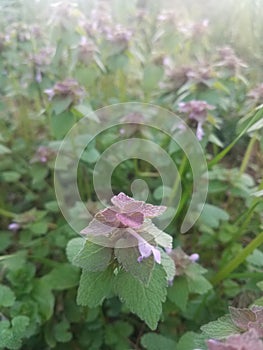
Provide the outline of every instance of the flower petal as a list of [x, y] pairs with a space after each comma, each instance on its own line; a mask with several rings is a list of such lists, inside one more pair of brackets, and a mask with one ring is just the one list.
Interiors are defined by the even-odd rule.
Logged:
[[124, 225], [133, 228], [139, 228], [142, 224], [144, 220], [144, 217], [142, 213], [136, 212], [129, 215], [124, 213], [118, 213], [116, 214], [116, 218]]
[[158, 206], [150, 204], [144, 204], [142, 208], [142, 212], [146, 218], [152, 218], [160, 215], [164, 213], [167, 208], [164, 206]]

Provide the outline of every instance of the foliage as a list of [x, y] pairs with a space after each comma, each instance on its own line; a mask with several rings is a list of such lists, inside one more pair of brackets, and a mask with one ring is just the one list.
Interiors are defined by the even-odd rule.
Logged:
[[[2, 0], [0, 4], [0, 204], [0, 349], [36, 349], [145, 350], [167, 349], [188, 350], [235, 349], [241, 344], [249, 350], [262, 348], [263, 264], [262, 260], [263, 228], [262, 204], [263, 128], [262, 21], [263, 9], [259, 1], [249, 0], [216, 2], [112, 0], [108, 1], [62, 1]], [[185, 235], [180, 234], [180, 227], [191, 201], [194, 173], [183, 151], [167, 134], [144, 125], [146, 116], [134, 113], [120, 116], [120, 124], [103, 131], [92, 140], [81, 155], [78, 165], [78, 186], [82, 202], [95, 215], [88, 227], [80, 203], [76, 202], [71, 214], [83, 229], [80, 237], [63, 218], [56, 197], [53, 182], [56, 157], [65, 136], [72, 126], [86, 117], [90, 123], [88, 137], [92, 138], [93, 126], [102, 123], [96, 112], [99, 108], [131, 101], [158, 105], [180, 116], [198, 138], [208, 166], [209, 183], [207, 201], [197, 222]], [[127, 159], [115, 168], [111, 180], [112, 192], [116, 195], [106, 213], [102, 206], [109, 204], [110, 195], [105, 194], [105, 203], [99, 202], [93, 179], [97, 162], [102, 153], [115, 143], [135, 137], [160, 146], [178, 168], [182, 192], [177, 211], [164, 233], [152, 218], [165, 213], [160, 199], [173, 203], [179, 190], [179, 182], [164, 187], [158, 169], [143, 159]], [[146, 181], [149, 191], [146, 203], [143, 189], [140, 197], [133, 201], [132, 182], [137, 179]], [[63, 193], [66, 200], [72, 201], [66, 178]], [[96, 237], [111, 238], [111, 245], [100, 245]], [[76, 137], [71, 147], [78, 149], [83, 140]], [[64, 171], [70, 169], [70, 164], [64, 163]], [[133, 210], [127, 211], [127, 202], [133, 206]], [[106, 235], [100, 223], [109, 228]], [[127, 237], [132, 244], [126, 247]]]

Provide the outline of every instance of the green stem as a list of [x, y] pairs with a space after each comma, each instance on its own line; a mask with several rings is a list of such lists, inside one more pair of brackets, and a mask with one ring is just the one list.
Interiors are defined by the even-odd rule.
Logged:
[[254, 133], [253, 137], [251, 138], [247, 148], [243, 159], [240, 168], [240, 175], [242, 175], [246, 170], [249, 160], [251, 156], [252, 150], [253, 152], [253, 147], [255, 143], [257, 140], [257, 133]]
[[226, 156], [225, 155], [229, 153], [230, 151], [239, 140], [247, 131], [254, 123], [259, 117], [263, 111], [263, 109], [261, 109], [257, 111], [251, 119], [250, 121], [235, 139], [223, 150], [213, 159], [208, 163], [209, 167], [210, 167], [216, 164], [222, 159]]
[[17, 215], [17, 214], [7, 211], [4, 209], [0, 208], [0, 214], [4, 216], [5, 217], [11, 218], [15, 218]]
[[224, 279], [241, 264], [244, 262], [247, 257], [248, 256], [257, 248], [262, 244], [263, 244], [263, 232], [262, 232], [254, 238], [241, 252], [239, 252], [237, 256], [221, 269], [212, 279], [212, 284], [215, 285], [217, 284]]
[[187, 163], [188, 160], [186, 155], [184, 154], [183, 158], [180, 165], [179, 172], [178, 176], [177, 176], [174, 184], [169, 198], [167, 206], [168, 205], [169, 207], [172, 203], [177, 193], [178, 187], [180, 183], [181, 179], [186, 167]]

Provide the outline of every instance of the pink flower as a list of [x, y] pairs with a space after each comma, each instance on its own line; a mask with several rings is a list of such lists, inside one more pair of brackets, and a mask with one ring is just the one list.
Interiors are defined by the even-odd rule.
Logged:
[[14, 222], [12, 222], [12, 223], [8, 225], [8, 228], [10, 231], [17, 232], [21, 227], [18, 223]]
[[230, 336], [224, 341], [220, 341], [211, 339], [207, 341], [208, 350], [263, 350], [263, 343], [262, 341], [254, 330], [250, 330], [250, 331], [240, 334]]
[[136, 230], [139, 230], [146, 219], [155, 217], [161, 215], [167, 208], [163, 206], [157, 206], [133, 199], [121, 192], [116, 196], [112, 197], [111, 202], [114, 205], [97, 213], [94, 218], [87, 227], [83, 229], [80, 233], [85, 235], [104, 236], [108, 236], [117, 230], [126, 228], [128, 233], [137, 239], [138, 243], [138, 248], [141, 255], [138, 260], [139, 262], [153, 254], [154, 258], [157, 263], [160, 263], [161, 259], [160, 251], [145, 240]]
[[205, 101], [197, 100], [191, 100], [193, 101], [179, 103], [179, 111], [183, 113], [188, 114], [189, 119], [195, 120], [197, 122], [197, 126], [196, 135], [198, 139], [198, 140], [202, 140], [203, 136], [204, 136], [203, 125], [207, 117], [208, 111], [211, 110], [215, 109], [215, 107], [209, 104]]

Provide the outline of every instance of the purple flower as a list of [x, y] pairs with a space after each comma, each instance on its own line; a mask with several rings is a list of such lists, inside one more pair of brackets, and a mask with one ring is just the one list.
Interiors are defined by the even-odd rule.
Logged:
[[212, 110], [216, 108], [215, 107], [211, 105], [210, 105], [205, 101], [195, 100], [191, 100], [193, 101], [179, 103], [179, 111], [183, 113], [188, 114], [189, 119], [195, 120], [197, 122], [197, 126], [196, 135], [198, 139], [198, 140], [202, 140], [203, 136], [204, 136], [203, 125], [207, 117], [208, 111], [208, 110]]
[[46, 163], [50, 160], [54, 158], [55, 154], [55, 152], [51, 149], [45, 146], [39, 146], [36, 151], [34, 156], [31, 160], [31, 163], [38, 162], [42, 163]]
[[224, 67], [230, 70], [236, 70], [240, 68], [246, 68], [247, 66], [241, 59], [236, 56], [234, 50], [230, 47], [224, 47], [219, 49], [218, 48], [218, 52], [220, 59], [218, 63], [216, 65], [220, 67]]
[[124, 231], [119, 229], [126, 229], [125, 232], [137, 239], [138, 243], [138, 248], [141, 255], [138, 259], [139, 262], [153, 254], [154, 258], [157, 263], [160, 263], [161, 259], [160, 251], [157, 248], [150, 244], [138, 233], [142, 227], [143, 224], [147, 218], [152, 218], [161, 215], [166, 209], [166, 207], [147, 204], [142, 201], [137, 201], [121, 192], [116, 196], [112, 197], [111, 201], [113, 205], [97, 213], [94, 218], [87, 227], [83, 229], [80, 233], [86, 235], [101, 236], [99, 235], [108, 236], [118, 232], [120, 233]]
[[250, 91], [249, 92], [247, 96], [257, 105], [263, 104], [263, 83], [260, 84]]
[[172, 258], [175, 264], [176, 268], [176, 276], [179, 276], [184, 275], [186, 270], [189, 265], [196, 262], [199, 258], [199, 254], [195, 253], [189, 256], [179, 247], [178, 247], [174, 249], [166, 249], [167, 254]]
[[251, 309], [245, 309], [247, 308], [242, 309], [231, 307], [229, 309], [231, 318], [233, 322], [240, 330], [245, 331], [252, 329], [257, 333], [259, 337], [263, 337], [263, 307], [261, 306], [252, 306]]
[[10, 231], [17, 232], [21, 227], [18, 223], [14, 222], [12, 222], [12, 223], [8, 225], [8, 228]]
[[77, 102], [82, 98], [83, 98], [85, 94], [85, 90], [79, 84], [76, 80], [69, 78], [61, 82], [57, 82], [54, 86], [54, 87], [50, 89], [46, 89], [44, 92], [49, 96], [49, 100], [52, 100], [54, 96], [63, 97], [71, 97], [73, 101]]
[[211, 339], [207, 341], [208, 350], [263, 350], [263, 343], [262, 341], [254, 330], [251, 330], [242, 334], [241, 334], [229, 336], [225, 341], [220, 341]]
[[199, 254], [195, 253], [193, 255], [192, 253], [189, 257], [189, 259], [193, 262], [195, 262], [199, 260]]

